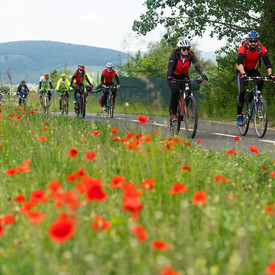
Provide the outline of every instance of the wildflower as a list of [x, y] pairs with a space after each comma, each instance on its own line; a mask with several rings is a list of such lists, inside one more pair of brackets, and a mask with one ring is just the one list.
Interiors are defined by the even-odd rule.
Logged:
[[4, 231], [4, 227], [0, 222], [0, 237], [3, 235]]
[[43, 190], [36, 190], [32, 192], [30, 196], [30, 201], [33, 202], [38, 203], [42, 203], [47, 202], [47, 199], [45, 197], [45, 191]]
[[101, 185], [94, 184], [91, 186], [87, 187], [86, 194], [86, 198], [88, 202], [92, 202], [94, 200], [99, 201], [103, 201], [107, 199], [107, 195], [105, 191], [102, 189]]
[[37, 136], [37, 140], [38, 139], [41, 141], [46, 141], [48, 139], [44, 136], [40, 136], [42, 137]]
[[169, 194], [173, 194], [182, 193], [188, 191], [188, 187], [183, 184], [177, 182], [175, 183], [174, 183], [173, 187], [169, 190]]
[[194, 193], [193, 198], [193, 204], [197, 205], [198, 204], [206, 204], [207, 202], [207, 195], [205, 191], [196, 191], [198, 192]]
[[35, 112], [39, 111], [37, 110], [39, 109], [34, 109]]
[[147, 238], [147, 233], [143, 226], [139, 225], [134, 226], [131, 230], [131, 234], [132, 234], [136, 237], [139, 242], [144, 242]]
[[181, 275], [179, 273], [174, 271], [171, 267], [167, 266], [168, 267], [164, 267], [161, 272], [160, 275]]
[[25, 196], [21, 194], [17, 195], [17, 196], [13, 198], [13, 202], [22, 203], [24, 203], [26, 200]]
[[49, 123], [48, 122], [44, 122], [45, 125], [49, 125]]
[[72, 158], [76, 157], [78, 154], [78, 150], [74, 148], [72, 148], [67, 151], [69, 152], [67, 152], [69, 157]]
[[146, 124], [148, 120], [146, 116], [140, 115], [137, 117], [137, 120], [142, 124]]
[[96, 213], [96, 217], [95, 219], [92, 223], [92, 228], [95, 230], [103, 230], [101, 231], [109, 229], [111, 225], [111, 222], [110, 221], [106, 221], [103, 217], [97, 214]]
[[131, 212], [132, 213], [132, 217], [134, 220], [138, 220], [138, 212], [142, 210], [144, 207], [141, 202], [139, 198], [137, 196], [129, 195], [125, 195], [123, 199], [123, 204], [122, 209], [127, 212]]
[[118, 132], [116, 128], [113, 128], [109, 131], [114, 134], [118, 134]]
[[150, 143], [152, 141], [152, 137], [150, 136], [145, 136], [145, 143]]
[[36, 225], [42, 222], [42, 221], [45, 217], [45, 214], [38, 211], [39, 210], [35, 210], [33, 211], [29, 211], [27, 214], [29, 221], [33, 223], [35, 225]]
[[23, 164], [25, 165], [29, 165], [31, 162], [31, 160], [27, 159], [29, 160], [23, 160]]
[[257, 147], [254, 145], [253, 146], [249, 146], [250, 151], [256, 153], [254, 154], [258, 154], [258, 152], [259, 152]]
[[190, 146], [192, 144], [189, 142], [181, 142], [186, 146]]
[[201, 139], [199, 137], [197, 140], [197, 144], [200, 144]]
[[235, 136], [234, 139], [236, 141], [237, 141], [242, 139], [238, 136]]
[[90, 134], [93, 136], [101, 135], [100, 134], [100, 132], [98, 131], [94, 131]]
[[110, 185], [111, 188], [120, 188], [125, 181], [126, 179], [126, 177], [118, 176], [113, 176], [112, 179], [112, 183]]
[[160, 134], [160, 132], [158, 131], [154, 131], [155, 136], [156, 135]]
[[11, 168], [6, 170], [6, 175], [10, 176], [11, 175], [17, 174], [18, 173], [18, 169], [14, 168]]
[[51, 182], [47, 185], [47, 189], [54, 193], [55, 192], [63, 188], [62, 187], [62, 186], [60, 182], [61, 181], [55, 180]]
[[228, 150], [227, 152], [227, 156], [231, 155], [236, 154], [236, 150], [232, 149], [233, 150]]
[[268, 275], [275, 275], [275, 261], [273, 262], [271, 262], [265, 270], [265, 274]]
[[0, 218], [0, 222], [2, 221], [3, 224], [8, 225], [15, 223], [15, 220], [14, 215], [10, 214], [5, 215], [3, 218]]
[[68, 217], [68, 215], [66, 212], [62, 212], [59, 216], [58, 220], [54, 222], [51, 226], [49, 230], [49, 236], [53, 241], [58, 243], [62, 243], [72, 238], [73, 234], [74, 234], [75, 228], [74, 217]]
[[93, 151], [90, 151], [86, 153], [85, 158], [87, 161], [93, 161], [95, 159], [96, 155], [97, 154]]
[[47, 131], [47, 128], [45, 127], [41, 130], [46, 131]]
[[265, 211], [266, 209], [266, 213], [269, 215], [275, 215], [275, 202], [274, 204], [266, 206]]
[[180, 169], [186, 171], [191, 171], [191, 168], [189, 166], [185, 165]]
[[264, 165], [263, 164], [262, 169], [265, 171], [267, 171], [267, 167]]
[[152, 191], [154, 188], [155, 182], [153, 178], [146, 178], [148, 179], [144, 180], [140, 186], [140, 188], [145, 189], [149, 190], [147, 191]]
[[151, 242], [151, 246], [152, 250], [158, 250], [163, 252], [164, 251], [165, 251], [170, 248], [170, 244], [168, 244], [160, 240], [155, 240]]
[[271, 174], [270, 172], [270, 177], [275, 177], [275, 169]]
[[214, 181], [222, 183], [229, 182], [229, 180], [225, 177], [221, 175], [217, 175], [214, 177]]

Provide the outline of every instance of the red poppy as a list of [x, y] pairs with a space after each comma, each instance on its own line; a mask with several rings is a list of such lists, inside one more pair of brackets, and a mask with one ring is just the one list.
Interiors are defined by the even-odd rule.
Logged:
[[49, 123], [48, 122], [44, 122], [45, 125], [49, 125]]
[[93, 222], [92, 223], [92, 228], [95, 230], [101, 230], [103, 231], [109, 229], [111, 225], [111, 222], [110, 221], [106, 221], [103, 217], [97, 214], [96, 215], [96, 216]]
[[56, 180], [55, 180], [51, 182], [47, 185], [47, 189], [51, 191], [51, 192], [55, 192], [61, 189], [62, 189], [62, 185], [60, 181]]
[[269, 215], [275, 215], [275, 204], [271, 204], [273, 205], [268, 205], [265, 210], [267, 211], [265, 212]]
[[154, 131], [155, 136], [156, 135], [160, 134], [160, 132], [158, 131]]
[[27, 213], [31, 210], [30, 209], [36, 206], [36, 202], [24, 202], [21, 209], [20, 208], [20, 213]]
[[86, 153], [85, 158], [87, 161], [93, 161], [94, 160], [96, 156], [96, 152], [92, 151], [90, 151]]
[[250, 151], [256, 154], [258, 154], [259, 150], [258, 149], [254, 144], [253, 146], [249, 146]]
[[185, 165], [180, 169], [186, 171], [191, 171], [191, 168], [189, 166]]
[[4, 231], [4, 227], [0, 222], [0, 237], [3, 235]]
[[140, 115], [137, 117], [137, 120], [142, 124], [146, 124], [148, 120], [148, 118], [146, 116]]
[[118, 132], [116, 128], [113, 128], [109, 131], [114, 134], [118, 134]]
[[100, 132], [98, 131], [94, 131], [90, 134], [93, 136], [101, 135], [100, 134]]
[[33, 110], [37, 112], [38, 110], [39, 109], [35, 109]]
[[190, 146], [192, 144], [189, 142], [184, 142], [182, 143], [186, 146]]
[[15, 220], [14, 215], [10, 214], [5, 215], [2, 219], [1, 217], [0, 222], [1, 220], [3, 224], [8, 225], [15, 223]]
[[136, 237], [139, 242], [144, 242], [147, 238], [147, 233], [143, 226], [139, 225], [134, 226], [131, 230], [131, 233]]
[[152, 250], [158, 250], [163, 252], [164, 251], [165, 251], [170, 248], [170, 244], [168, 244], [160, 240], [155, 240], [151, 242], [151, 246]]
[[138, 212], [142, 210], [144, 207], [141, 202], [139, 198], [135, 196], [124, 196], [123, 200], [123, 204], [122, 209], [127, 212], [131, 212], [132, 213], [132, 217], [134, 220], [138, 220]]
[[207, 202], [207, 195], [205, 191], [196, 191], [198, 192], [194, 193], [193, 198], [193, 204], [197, 205], [198, 204], [206, 204]]
[[25, 196], [21, 194], [19, 195], [17, 195], [17, 196], [13, 198], [13, 202], [22, 203], [24, 203], [26, 200]]
[[222, 183], [229, 182], [229, 180], [225, 177], [221, 175], [217, 175], [214, 177], [214, 181]]
[[41, 130], [46, 131], [47, 131], [47, 128], [45, 127]]
[[262, 169], [265, 171], [267, 171], [267, 167], [264, 165], [263, 164]]
[[33, 202], [38, 203], [42, 203], [47, 202], [47, 199], [45, 197], [45, 191], [43, 190], [36, 190], [32, 192], [30, 197], [30, 201]]
[[76, 157], [78, 154], [78, 150], [74, 148], [72, 148], [67, 151], [69, 152], [67, 152], [69, 157], [72, 158]]
[[197, 140], [197, 144], [199, 144], [201, 140], [199, 137]]
[[74, 234], [75, 228], [74, 218], [72, 217], [68, 217], [68, 214], [64, 212], [62, 212], [59, 216], [58, 220], [54, 222], [51, 226], [49, 230], [49, 236], [53, 241], [58, 243], [62, 243], [72, 238], [73, 234]]
[[18, 125], [18, 122], [16, 121], [14, 121], [14, 125]]
[[31, 172], [30, 166], [25, 166], [27, 165], [23, 166], [18, 166], [16, 167], [17, 171], [21, 173], [26, 172]]
[[144, 180], [140, 186], [140, 188], [145, 189], [149, 190], [147, 191], [152, 191], [154, 188], [155, 182], [153, 178], [146, 178], [148, 179]]
[[164, 267], [159, 275], [180, 275], [180, 273], [174, 271], [171, 267], [167, 266], [168, 267]]
[[270, 177], [275, 177], [275, 169], [271, 174], [270, 172]]
[[265, 270], [265, 274], [268, 275], [275, 275], [275, 261], [273, 262], [271, 262]]
[[23, 164], [25, 165], [29, 165], [31, 162], [31, 160], [27, 159], [29, 160], [23, 160]]
[[235, 136], [234, 139], [236, 141], [241, 140], [241, 138], [237, 136]]
[[152, 137], [150, 136], [145, 136], [144, 140], [146, 144], [147, 143], [150, 143], [152, 141]]
[[233, 150], [228, 150], [227, 152], [227, 156], [231, 155], [236, 154], [236, 150], [232, 149]]
[[126, 177], [118, 176], [113, 176], [112, 179], [112, 183], [110, 185], [111, 188], [120, 188], [125, 181], [126, 179]]
[[22, 115], [20, 115], [16, 117], [18, 118], [16, 119], [21, 119], [22, 117]]
[[29, 221], [36, 225], [42, 222], [42, 221], [45, 217], [45, 214], [38, 211], [39, 210], [33, 210], [35, 211], [30, 211], [27, 213]]
[[18, 169], [16, 168], [11, 168], [7, 170], [6, 171], [6, 175], [10, 176], [11, 175], [17, 174], [18, 173]]
[[181, 183], [175, 182], [177, 183], [174, 183], [173, 187], [169, 190], [169, 194], [173, 194], [182, 193], [188, 191], [188, 187]]
[[44, 136], [40, 136], [42, 137], [37, 136], [37, 140], [38, 139], [41, 141], [46, 141], [48, 139]]
[[94, 200], [99, 201], [103, 201], [107, 199], [107, 193], [102, 189], [101, 185], [93, 184], [95, 185], [88, 186], [86, 192], [86, 198], [88, 202], [92, 202]]

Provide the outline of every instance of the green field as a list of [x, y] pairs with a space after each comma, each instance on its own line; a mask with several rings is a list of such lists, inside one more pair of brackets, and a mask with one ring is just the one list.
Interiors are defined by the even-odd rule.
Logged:
[[[248, 153], [239, 150], [237, 140], [235, 148], [226, 148], [224, 152], [207, 151], [194, 141], [165, 137], [158, 133], [148, 133], [134, 129], [113, 129], [109, 123], [86, 122], [82, 119], [76, 119], [43, 115], [34, 110], [38, 106], [28, 106], [27, 110], [6, 103], [1, 106], [0, 133], [1, 174], [0, 205], [0, 274], [71, 274], [150, 275], [173, 275], [270, 274], [268, 267], [275, 259], [275, 202], [274, 195], [275, 161], [266, 152], [257, 152], [256, 148]], [[133, 234], [134, 227], [139, 235]], [[51, 107], [56, 108], [57, 100]]]

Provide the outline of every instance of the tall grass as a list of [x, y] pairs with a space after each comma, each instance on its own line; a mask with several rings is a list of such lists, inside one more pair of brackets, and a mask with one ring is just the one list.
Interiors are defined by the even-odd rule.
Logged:
[[[236, 142], [236, 154], [228, 155], [224, 152], [207, 151], [195, 143], [189, 144], [187, 140], [169, 139], [157, 133], [153, 134], [151, 143], [142, 128], [134, 134], [142, 134], [144, 140], [133, 138], [124, 139], [131, 129], [118, 129], [118, 134], [111, 133], [112, 126], [107, 123], [85, 122], [84, 120], [42, 115], [36, 112], [30, 113], [36, 107], [29, 107], [26, 112], [13, 106], [3, 105], [0, 122], [0, 160], [1, 172], [0, 211], [1, 215], [13, 214], [15, 218], [15, 224], [3, 225], [4, 231], [0, 239], [0, 274], [7, 274], [140, 274], [160, 274], [165, 266], [170, 266], [180, 274], [212, 274], [263, 274], [269, 263], [275, 259], [274, 233], [275, 217], [266, 213], [266, 206], [274, 203], [274, 177], [271, 177], [274, 167], [274, 159], [264, 152], [254, 153], [246, 153], [239, 149]], [[73, 190], [83, 205], [74, 212], [64, 204], [60, 208], [54, 207], [54, 198], [42, 203], [38, 203], [32, 208], [45, 214], [45, 218], [36, 226], [28, 220], [28, 213], [19, 213], [23, 205], [12, 201], [16, 195], [24, 194], [28, 201], [33, 190], [45, 190], [48, 195], [47, 185], [54, 180], [61, 181], [64, 191]], [[134, 183], [137, 190], [142, 190], [141, 201], [145, 208], [139, 212], [139, 220], [134, 220], [131, 214], [122, 210], [122, 199], [124, 191], [120, 188], [109, 188], [114, 175], [124, 176], [127, 182]], [[82, 166], [89, 177], [100, 179], [108, 198], [101, 202], [88, 202], [85, 197], [76, 191], [75, 186], [81, 179], [71, 182], [66, 177], [79, 170]], [[76, 230], [71, 238], [60, 245], [50, 238], [48, 233], [51, 226], [57, 219], [61, 211], [74, 214]], [[111, 221], [111, 227], [104, 231], [95, 231], [91, 226], [96, 214], [103, 216], [107, 221]], [[147, 233], [147, 239], [141, 243], [129, 232], [137, 224], [142, 225]], [[6, 170], [21, 166], [24, 160], [31, 160], [30, 171], [7, 176]], [[207, 195], [207, 203], [197, 205], [193, 203], [193, 195], [200, 190], [205, 191]], [[165, 252], [151, 249], [151, 242], [160, 239], [171, 246]], [[171, 195], [169, 191], [177, 181], [188, 187], [187, 192]], [[149, 177], [155, 180], [155, 188], [151, 191], [141, 189], [140, 184]], [[97, 154], [93, 161], [87, 161], [84, 157], [88, 151], [93, 151]], [[78, 153], [75, 157], [69, 157], [68, 152], [71, 148], [77, 149]], [[223, 175], [229, 182], [214, 181], [217, 175]], [[136, 150], [129, 149], [129, 144], [136, 140]], [[38, 138], [44, 136], [46, 140], [42, 141]], [[183, 170], [183, 166], [191, 168]]]

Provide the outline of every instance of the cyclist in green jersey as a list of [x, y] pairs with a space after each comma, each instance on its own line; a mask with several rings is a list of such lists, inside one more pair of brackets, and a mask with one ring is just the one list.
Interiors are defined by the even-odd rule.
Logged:
[[53, 87], [48, 73], [45, 73], [43, 77], [42, 75], [40, 78], [39, 86], [40, 98], [41, 106], [43, 106], [42, 97], [43, 90], [44, 91], [48, 91], [49, 95], [49, 102], [51, 99], [51, 92], [53, 91]]
[[70, 90], [70, 83], [68, 79], [66, 79], [66, 77], [65, 73], [62, 73], [61, 76], [62, 77], [58, 80], [55, 90], [60, 93], [60, 97], [59, 101], [60, 105], [60, 111], [61, 109], [61, 103], [62, 95], [65, 94], [68, 96], [68, 94]]

